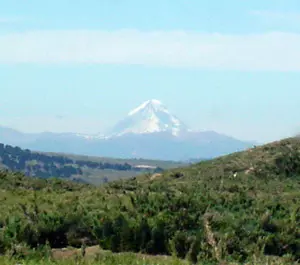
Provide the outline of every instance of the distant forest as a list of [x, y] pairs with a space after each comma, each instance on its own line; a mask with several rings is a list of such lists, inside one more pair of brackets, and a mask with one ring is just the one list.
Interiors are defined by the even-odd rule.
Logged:
[[[64, 178], [70, 178], [73, 176], [79, 176], [84, 174], [83, 169], [88, 168], [86, 169], [102, 170], [107, 169], [121, 171], [127, 171], [131, 170], [136, 171], [145, 171], [145, 169], [139, 169], [127, 163], [122, 164], [118, 163], [96, 162], [92, 161], [71, 159], [64, 156], [53, 156], [35, 152], [31, 152], [28, 148], [24, 150], [18, 147], [14, 147], [9, 145], [0, 144], [0, 166], [3, 165], [7, 169], [14, 171], [19, 171], [24, 173], [28, 176], [35, 176], [43, 178], [57, 177]], [[162, 169], [158, 167], [153, 171], [158, 172], [162, 171]]]

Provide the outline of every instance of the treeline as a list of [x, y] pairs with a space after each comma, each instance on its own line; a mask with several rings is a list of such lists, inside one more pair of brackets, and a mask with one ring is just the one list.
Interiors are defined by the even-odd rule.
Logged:
[[[106, 163], [71, 159], [67, 157], [63, 156], [57, 156], [47, 155], [40, 153], [32, 152], [27, 149], [24, 150], [18, 147], [14, 147], [9, 145], [0, 144], [0, 162], [10, 170], [15, 171], [19, 171], [23, 172], [26, 176], [37, 176], [42, 178], [57, 177], [65, 178], [69, 178], [76, 175], [83, 175], [83, 170], [84, 168], [96, 170], [102, 170], [107, 169], [121, 171], [126, 171], [130, 170], [139, 171], [143, 170], [134, 167], [127, 163], [121, 164], [117, 164], [105, 162]], [[159, 168], [156, 168], [155, 172], [159, 172], [163, 170]]]

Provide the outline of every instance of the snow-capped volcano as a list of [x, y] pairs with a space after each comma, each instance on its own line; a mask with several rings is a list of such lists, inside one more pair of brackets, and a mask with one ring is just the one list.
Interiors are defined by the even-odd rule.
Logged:
[[167, 108], [158, 100], [154, 99], [145, 102], [133, 110], [128, 113], [127, 117], [119, 122], [113, 129], [111, 133], [112, 136], [119, 136], [130, 133], [137, 134], [145, 134], [163, 132], [167, 132], [173, 135], [173, 136], [177, 136], [186, 131], [187, 129], [186, 125], [175, 116], [171, 114]]
[[175, 116], [158, 100], [148, 100], [133, 110], [108, 133], [91, 135], [72, 133], [45, 133], [29, 134], [20, 132], [0, 126], [0, 143], [8, 144], [21, 147], [25, 149], [29, 149], [47, 152], [64, 153], [93, 156], [127, 158], [139, 158], [169, 160], [186, 160], [192, 158], [211, 158], [243, 150], [252, 147], [253, 143], [241, 141], [237, 139], [212, 131], [193, 131], [188, 129], [186, 125]]

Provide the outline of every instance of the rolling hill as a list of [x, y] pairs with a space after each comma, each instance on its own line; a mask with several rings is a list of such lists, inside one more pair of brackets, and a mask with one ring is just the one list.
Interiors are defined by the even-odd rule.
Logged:
[[158, 173], [165, 169], [183, 165], [183, 163], [177, 163], [169, 161], [159, 161], [136, 159], [128, 160], [91, 157], [52, 153], [47, 153], [33, 152], [28, 149], [24, 150], [18, 147], [14, 147], [9, 145], [0, 144], [0, 168], [7, 169], [13, 171], [19, 171], [28, 176], [34, 176], [42, 178], [58, 177], [76, 181], [98, 184], [122, 178], [127, 178], [146, 172], [152, 173], [154, 172]]
[[88, 246], [98, 244], [104, 249], [116, 252], [139, 252], [154, 255], [175, 255], [180, 258], [211, 264], [292, 264], [297, 263], [300, 259], [300, 140], [295, 138], [280, 141], [208, 161], [204, 161], [188, 167], [168, 170], [160, 174], [146, 174], [126, 180], [111, 182], [99, 187], [51, 179], [45, 180], [25, 177], [17, 173], [0, 173], [0, 252], [22, 243], [27, 250], [46, 243], [53, 248], [63, 248], [67, 246], [80, 247], [83, 243]]

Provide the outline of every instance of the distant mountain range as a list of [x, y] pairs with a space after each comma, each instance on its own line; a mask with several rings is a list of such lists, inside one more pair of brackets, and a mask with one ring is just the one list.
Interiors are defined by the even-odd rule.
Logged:
[[206, 131], [202, 132], [190, 130], [182, 121], [175, 116], [158, 100], [148, 100], [133, 110], [129, 112], [127, 116], [113, 127], [108, 134], [102, 135], [88, 135], [73, 133], [53, 133], [49, 132], [32, 134], [19, 132], [10, 128], [0, 127], [0, 142], [37, 151], [66, 153], [75, 154], [107, 157], [130, 158], [137, 158], [185, 161], [191, 159], [202, 159], [215, 157], [246, 149], [252, 147], [254, 143], [242, 141], [213, 131]]

